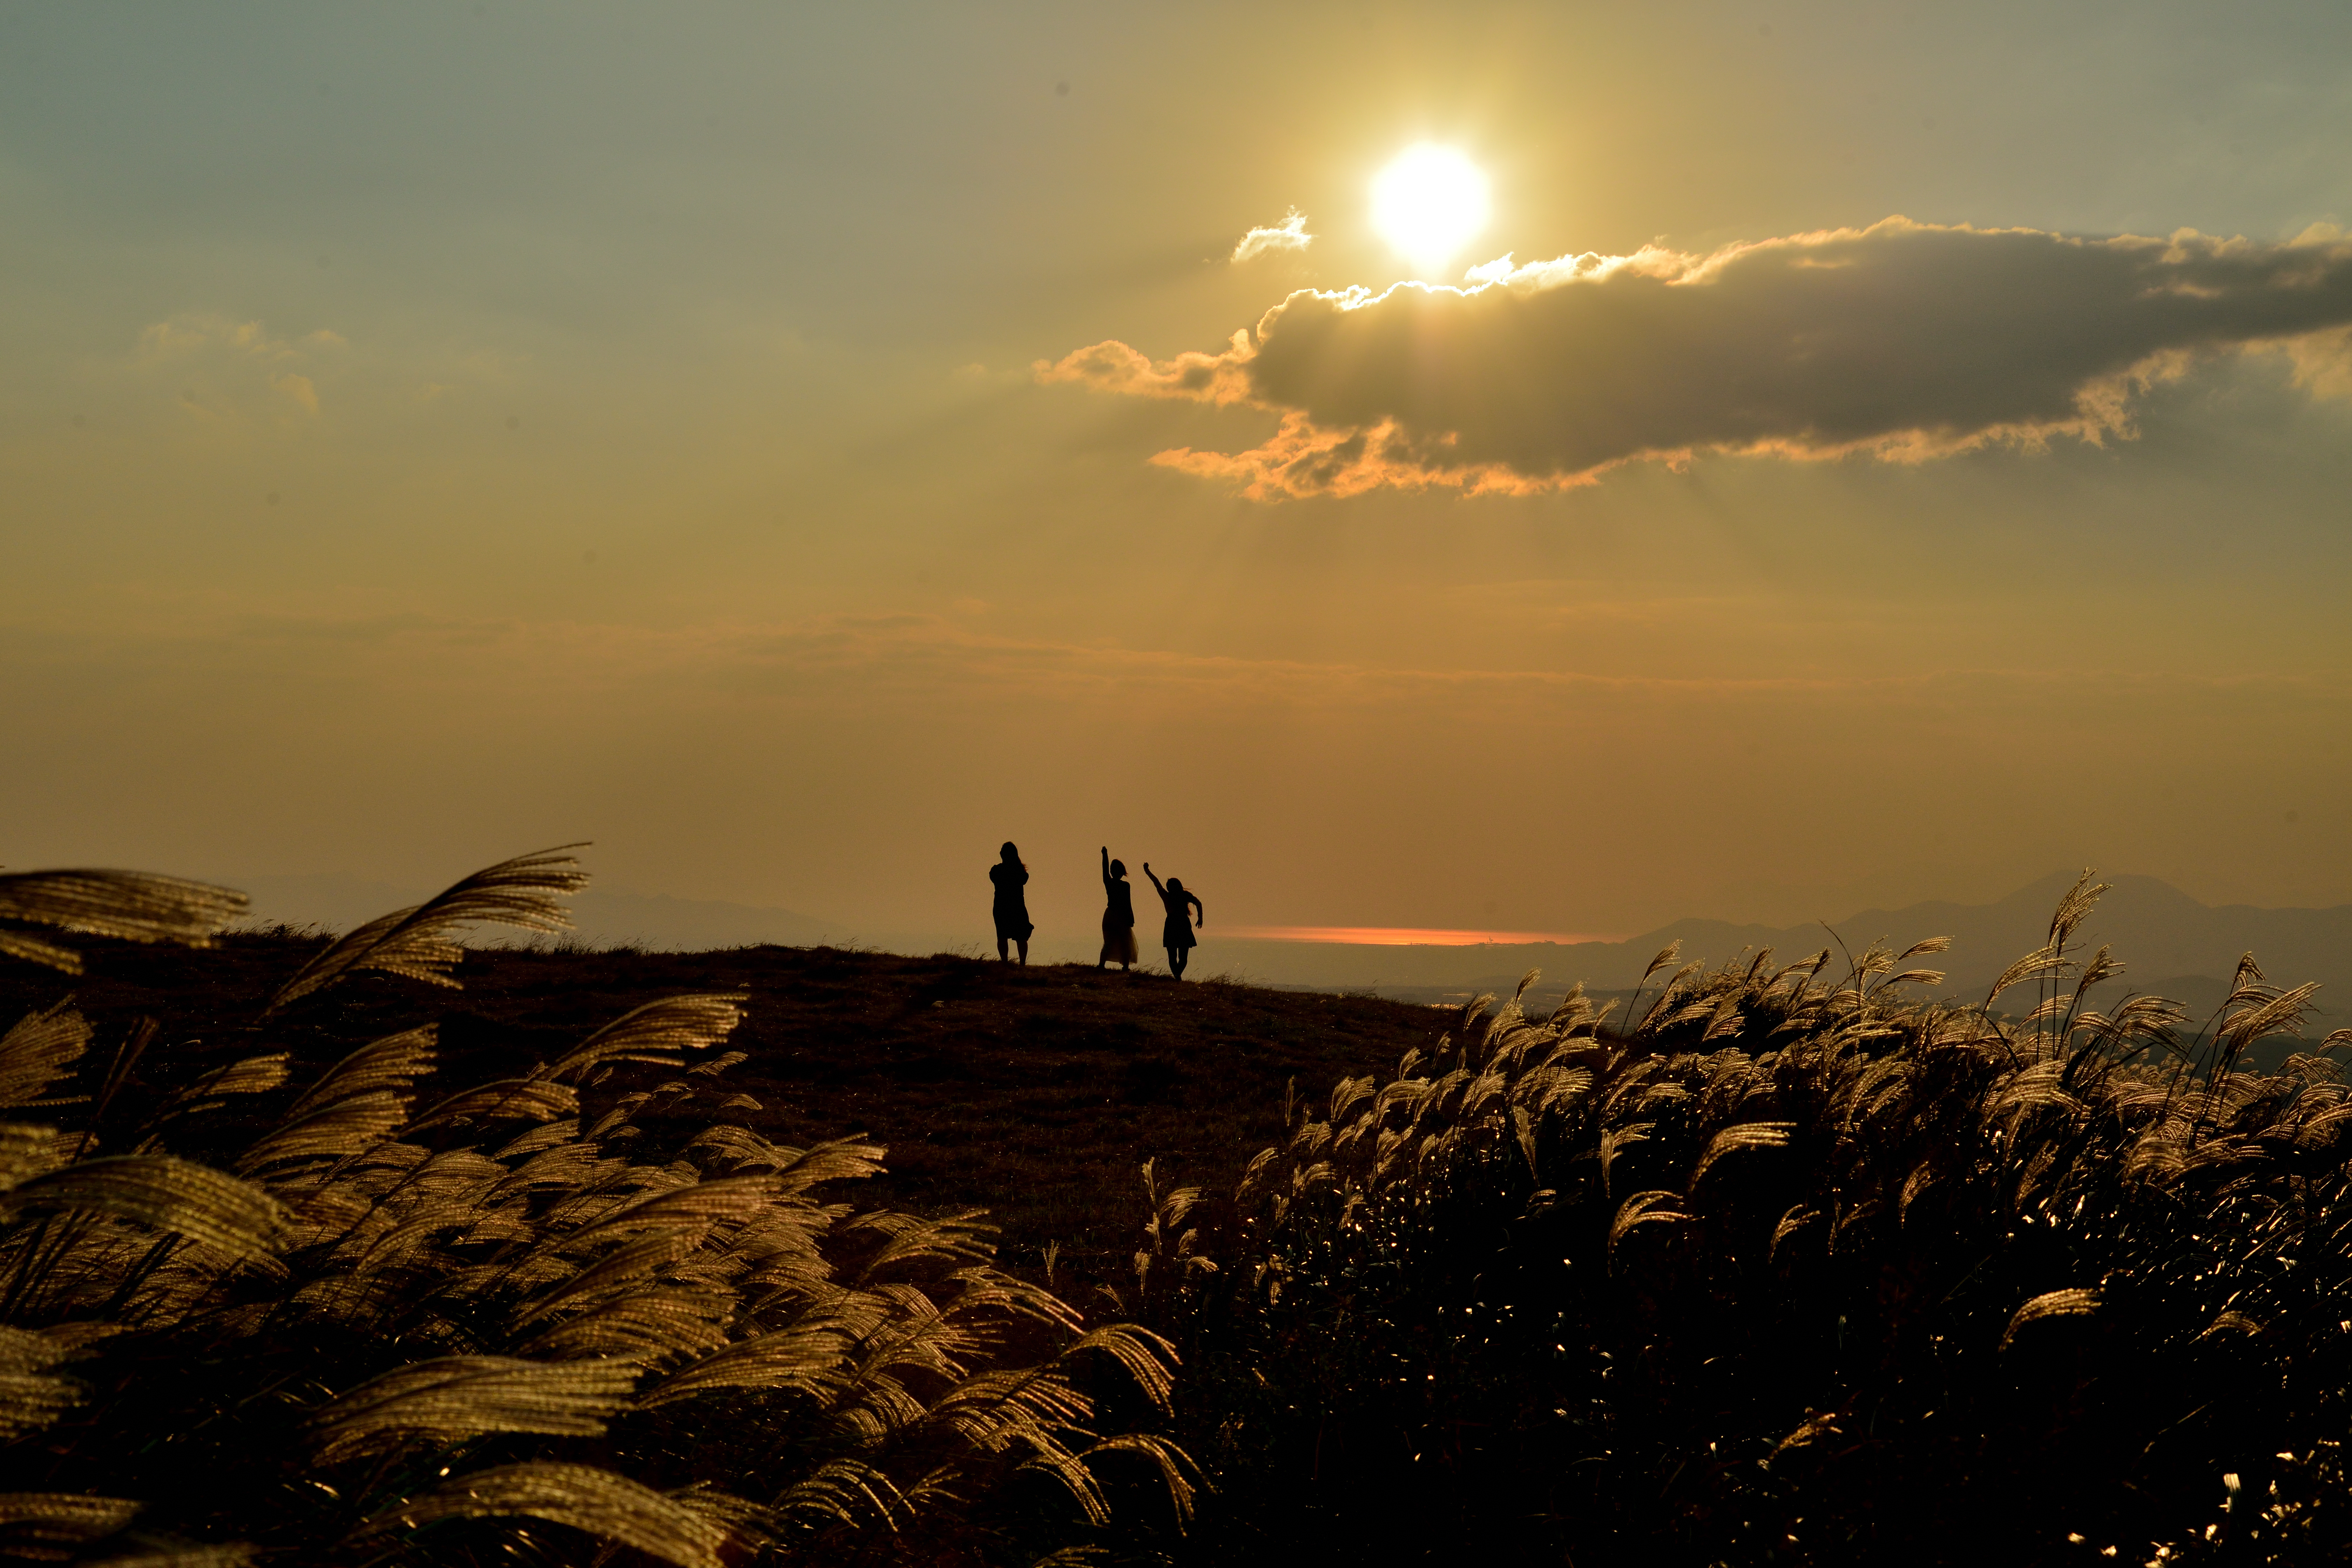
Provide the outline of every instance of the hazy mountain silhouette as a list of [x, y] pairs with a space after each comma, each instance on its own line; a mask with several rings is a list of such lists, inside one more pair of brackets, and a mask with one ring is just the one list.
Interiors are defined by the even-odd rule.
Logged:
[[[2268, 972], [2307, 979], [2317, 967], [2352, 972], [2352, 905], [2328, 910], [2267, 910], [2246, 906], [2207, 907], [2159, 879], [2125, 875], [2105, 879], [2112, 887], [2075, 939], [2087, 949], [2110, 942], [2137, 976], [2230, 973], [2242, 952], [2255, 950]], [[1745, 948], [1772, 946], [1782, 962], [1828, 946], [1837, 956], [1840, 940], [1856, 954], [1875, 939], [1903, 946], [1931, 934], [1953, 937], [1952, 950], [1923, 963], [1946, 970], [1948, 990], [1987, 985], [2012, 959], [2043, 942], [2051, 911], [2074, 878], [2055, 872], [1988, 905], [1930, 900], [1895, 910], [1873, 908], [1833, 922], [1834, 932], [1819, 922], [1779, 929], [1699, 919], [1682, 920], [1609, 947], [1622, 950], [1623, 962], [1644, 963], [1655, 949], [1678, 937], [1690, 955], [1723, 959]]]
[[[1829, 947], [1839, 970], [1838, 938], [1855, 954], [1882, 936], [1899, 948], [1926, 936], [1950, 935], [1951, 951], [1917, 963], [1947, 972], [1942, 996], [1977, 997], [2011, 960], [2044, 942], [2050, 912], [2074, 876], [2058, 871], [1985, 906], [1934, 900], [1895, 910], [1868, 909], [1834, 922], [1835, 937], [1819, 923], [1781, 928], [1698, 919], [1684, 919], [1618, 942], [1381, 948], [1257, 942], [1216, 943], [1203, 953], [1204, 967], [1234, 969], [1273, 984], [1364, 988], [1433, 1000], [1439, 992], [1508, 988], [1528, 967], [1543, 969], [1545, 994], [1579, 979], [1594, 990], [1621, 990], [1635, 984], [1654, 954], [1679, 939], [1684, 958], [1720, 963], [1769, 946], [1782, 963]], [[2163, 994], [2197, 1008], [2217, 1004], [2242, 953], [2252, 952], [2272, 979], [2287, 984], [2320, 980], [2322, 1014], [2352, 1012], [2352, 904], [2323, 909], [2265, 909], [2244, 905], [2208, 906], [2156, 878], [2120, 874], [2076, 939], [2088, 950], [2108, 942], [2128, 969], [2103, 995], [2135, 990]]]

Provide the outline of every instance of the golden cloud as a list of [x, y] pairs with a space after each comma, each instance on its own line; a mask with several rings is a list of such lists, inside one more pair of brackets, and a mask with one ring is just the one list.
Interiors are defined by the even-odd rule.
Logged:
[[1238, 242], [1229, 258], [1232, 263], [1240, 264], [1269, 252], [1306, 250], [1312, 243], [1314, 237], [1306, 231], [1307, 216], [1293, 206], [1279, 226], [1251, 227]]
[[2284, 246], [2198, 235], [2087, 239], [2035, 230], [1936, 226], [1894, 217], [1878, 224], [1734, 246], [1702, 257], [1651, 247], [1626, 257], [1587, 255], [1473, 268], [1470, 285], [1295, 292], [1218, 353], [1187, 353], [1160, 363], [1115, 340], [1035, 366], [1038, 378], [1110, 393], [1259, 406], [1283, 415], [1274, 437], [1241, 453], [1166, 450], [1152, 459], [1266, 500], [1433, 486], [1506, 493], [1580, 486], [1627, 462], [1685, 463], [1701, 452], [1819, 460], [1857, 454], [1913, 463], [1990, 445], [2131, 437], [2134, 398], [2221, 353], [2282, 348], [2294, 354], [2297, 383], [2319, 394], [2342, 390], [2352, 309], [2352, 237], [2319, 227]]

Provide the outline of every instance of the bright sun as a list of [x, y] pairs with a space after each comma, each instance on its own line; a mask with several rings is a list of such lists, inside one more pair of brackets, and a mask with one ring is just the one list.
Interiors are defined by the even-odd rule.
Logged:
[[1405, 151], [1375, 177], [1371, 189], [1374, 225], [1383, 237], [1423, 276], [1438, 273], [1486, 226], [1489, 216], [1488, 183], [1484, 174], [1457, 150], [1423, 142]]

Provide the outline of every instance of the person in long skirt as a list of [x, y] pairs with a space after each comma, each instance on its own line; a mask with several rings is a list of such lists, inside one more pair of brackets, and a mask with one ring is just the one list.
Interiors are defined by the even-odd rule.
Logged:
[[1103, 942], [1097, 969], [1101, 970], [1110, 962], [1118, 962], [1126, 972], [1139, 960], [1131, 889], [1123, 862], [1110, 858], [1106, 846], [1100, 850], [1107, 906], [1101, 921]]
[[1034, 929], [1026, 910], [1024, 889], [1030, 876], [1013, 843], [1008, 840], [1002, 847], [1000, 863], [991, 868], [989, 875], [993, 887], [992, 915], [995, 928], [997, 951], [1001, 961], [1009, 961], [1008, 942], [1017, 944], [1020, 963], [1025, 966], [1029, 941]]
[[1205, 926], [1205, 911], [1199, 899], [1185, 889], [1181, 879], [1172, 877], [1162, 883], [1146, 862], [1144, 868], [1159, 893], [1165, 910], [1163, 941], [1171, 974], [1181, 981], [1191, 951], [1196, 944], [1190, 911], [1198, 914], [1200, 924]]

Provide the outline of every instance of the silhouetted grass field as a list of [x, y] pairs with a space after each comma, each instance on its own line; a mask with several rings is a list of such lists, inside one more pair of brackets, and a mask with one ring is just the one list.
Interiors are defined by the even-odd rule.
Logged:
[[1373, 1000], [824, 950], [684, 954], [460, 950], [451, 935], [475, 921], [552, 931], [578, 871], [556, 853], [510, 861], [331, 942], [277, 934], [205, 942], [236, 900], [198, 885], [103, 872], [0, 875], [0, 999], [22, 1017], [0, 1040], [0, 1556], [156, 1568], [256, 1563], [2325, 1563], [2352, 1555], [2352, 1099], [2323, 1046], [2246, 1071], [2253, 1047], [2294, 1037], [2312, 997], [2241, 964], [2226, 1005], [2203, 1020], [2153, 996], [2087, 1007], [2116, 959], [2072, 945], [2100, 890], [2084, 879], [1988, 997], [1932, 1002], [1939, 942], [1706, 966], [1664, 952], [1628, 1006], [1570, 994], [1541, 1018], [1492, 997], [1449, 1014]]

